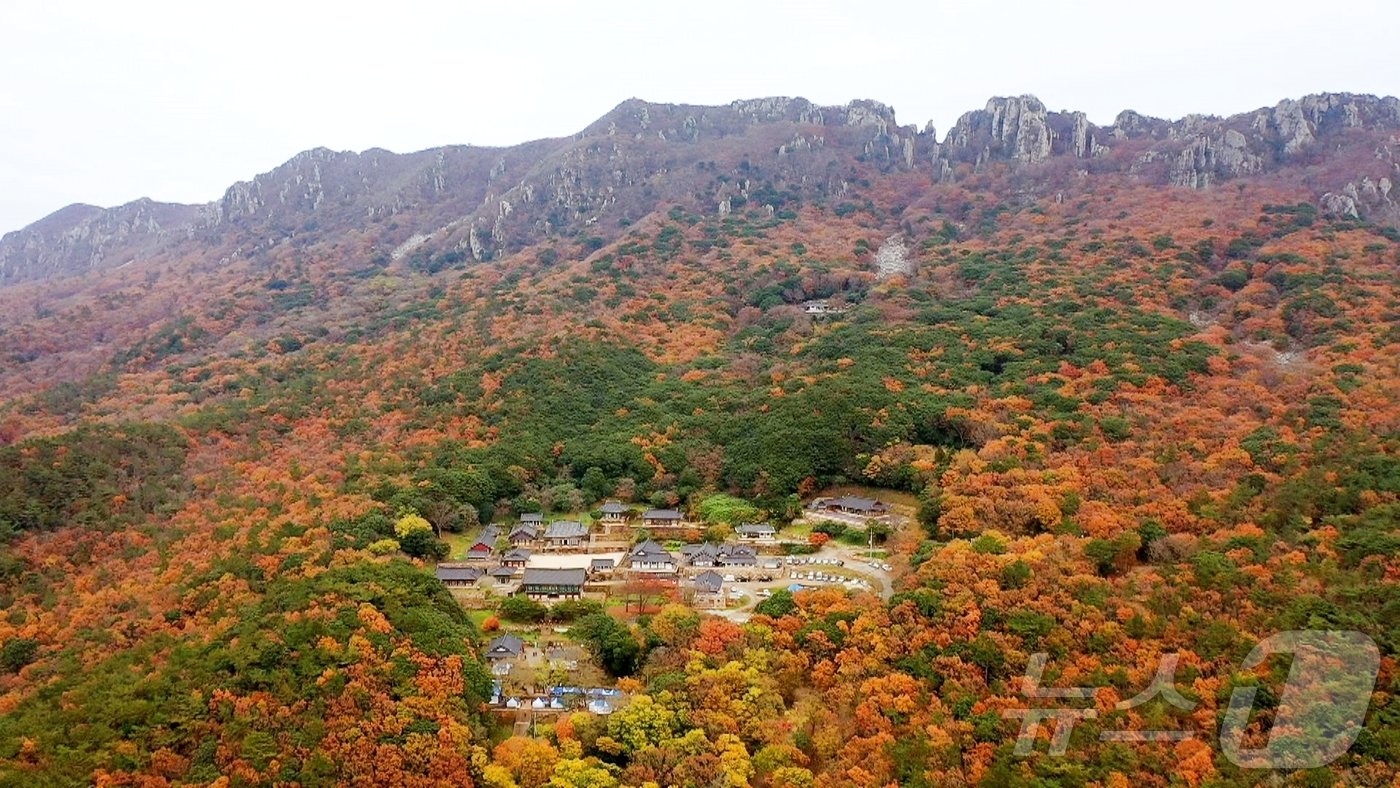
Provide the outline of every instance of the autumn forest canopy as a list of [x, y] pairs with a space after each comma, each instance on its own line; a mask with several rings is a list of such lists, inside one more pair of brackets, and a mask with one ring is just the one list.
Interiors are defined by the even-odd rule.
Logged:
[[[576, 137], [504, 149], [450, 148], [437, 157], [310, 152], [229, 192], [208, 223], [139, 243], [130, 265], [0, 277], [0, 785], [479, 785], [497, 788], [641, 786], [1250, 786], [1263, 778], [1227, 757], [1216, 737], [1234, 689], [1258, 688], [1245, 741], [1259, 747], [1285, 712], [1286, 658], [1244, 666], [1253, 645], [1283, 630], [1364, 632], [1380, 649], [1378, 683], [1348, 752], [1325, 766], [1269, 773], [1282, 784], [1390, 786], [1400, 768], [1400, 218], [1390, 195], [1400, 114], [1393, 100], [1341, 95], [1299, 104], [1312, 143], [1295, 145], [1275, 108], [1187, 130], [1150, 118], [1075, 134], [1074, 117], [1027, 104], [1020, 137], [975, 115], [940, 145], [867, 107], [796, 109], [623, 107]], [[544, 606], [515, 597], [476, 617], [434, 575], [435, 565], [485, 524], [595, 516], [604, 501], [684, 512], [716, 543], [750, 520], [788, 527], [818, 493], [854, 485], [912, 501], [911, 516], [878, 535], [893, 577], [888, 593], [827, 587], [765, 596], [742, 622], [639, 590], [636, 610], [581, 601]], [[576, 710], [521, 729], [489, 709], [494, 677], [483, 649], [499, 626], [565, 634], [629, 701], [608, 716]], [[1049, 725], [1029, 756], [1015, 753], [1027, 664], [1048, 653], [1045, 686], [1097, 688], [1062, 757], [1049, 755]], [[1190, 705], [1115, 706], [1149, 686], [1165, 655], [1177, 655], [1175, 686]], [[1125, 730], [1190, 731], [1178, 742], [1126, 742], [1100, 734]], [[1327, 718], [1309, 724], [1337, 736], [1349, 722]], [[322, 195], [302, 194], [314, 165]]]

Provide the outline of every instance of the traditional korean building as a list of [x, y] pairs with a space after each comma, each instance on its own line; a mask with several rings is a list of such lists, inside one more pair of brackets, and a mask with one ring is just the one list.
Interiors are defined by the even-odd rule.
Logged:
[[522, 579], [519, 592], [532, 599], [545, 602], [581, 599], [583, 586], [586, 580], [587, 573], [585, 569], [561, 569], [527, 568]]

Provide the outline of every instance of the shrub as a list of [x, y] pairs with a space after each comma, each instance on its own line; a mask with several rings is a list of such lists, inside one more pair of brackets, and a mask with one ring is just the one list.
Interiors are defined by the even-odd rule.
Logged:
[[1222, 553], [1214, 551], [1203, 551], [1193, 556], [1192, 563], [1196, 584], [1206, 588], [1218, 588], [1232, 584], [1236, 573], [1236, 565], [1230, 558]]
[[1128, 568], [1131, 564], [1141, 543], [1141, 539], [1137, 533], [1131, 532], [1120, 535], [1113, 540], [1095, 538], [1090, 540], [1084, 547], [1084, 555], [1094, 563], [1099, 574], [1105, 575]]
[[1188, 534], [1174, 534], [1151, 541], [1148, 545], [1147, 550], [1148, 558], [1155, 563], [1177, 563], [1191, 557], [1196, 552], [1196, 539]]
[[446, 558], [450, 551], [449, 546], [435, 537], [431, 530], [412, 530], [399, 540], [400, 547], [405, 554], [417, 558], [433, 558], [440, 560]]
[[548, 614], [548, 610], [544, 605], [522, 596], [511, 596], [501, 602], [498, 608], [499, 615], [506, 620], [518, 623], [538, 623], [544, 620]]
[[562, 622], [570, 622], [587, 616], [605, 612], [602, 605], [598, 602], [593, 600], [567, 600], [558, 603], [548, 610], [548, 618], [553, 621]]
[[626, 625], [603, 613], [595, 613], [581, 618], [577, 624], [570, 629], [570, 634], [585, 645], [611, 676], [618, 677], [630, 675], [637, 670], [643, 657], [642, 646]]
[[791, 592], [786, 589], [782, 589], [774, 592], [772, 596], [759, 603], [755, 609], [755, 613], [775, 618], [781, 618], [797, 608]]
[[724, 523], [734, 525], [759, 519], [760, 513], [757, 507], [742, 499], [726, 494], [718, 494], [707, 497], [699, 504], [698, 509], [703, 520], [710, 523]]
[[0, 669], [10, 673], [16, 673], [24, 667], [33, 662], [37, 654], [39, 644], [36, 640], [28, 638], [10, 638], [0, 649]]
[[1217, 282], [1223, 287], [1233, 292], [1240, 290], [1248, 283], [1249, 275], [1243, 270], [1236, 268], [1232, 268], [1224, 271], [1217, 277]]
[[368, 551], [375, 555], [387, 555], [396, 552], [400, 549], [400, 545], [398, 541], [389, 538], [385, 538], [370, 543], [367, 547]]
[[971, 544], [973, 550], [978, 553], [995, 555], [1004, 554], [1006, 547], [1005, 543], [998, 536], [988, 533], [980, 536], [973, 540]]
[[1004, 568], [1001, 574], [1001, 585], [1005, 588], [1011, 589], [1023, 587], [1031, 578], [1032, 572], [1030, 567], [1025, 561], [1017, 560]]

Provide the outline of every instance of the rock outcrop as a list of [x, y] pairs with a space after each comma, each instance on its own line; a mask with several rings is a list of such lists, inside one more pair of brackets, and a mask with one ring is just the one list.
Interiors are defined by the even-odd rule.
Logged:
[[[984, 109], [964, 114], [936, 150], [931, 169], [934, 180], [947, 182], [994, 165], [1021, 168], [1030, 191], [1035, 192], [1037, 167], [1061, 157], [1094, 164], [1075, 165], [1073, 172], [1118, 171], [1181, 188], [1208, 189], [1234, 179], [1252, 176], [1322, 156], [1341, 168], [1341, 158], [1332, 152], [1378, 139], [1376, 156], [1386, 164], [1345, 174], [1324, 205], [1334, 213], [1390, 223], [1400, 222], [1400, 210], [1381, 181], [1400, 182], [1400, 168], [1395, 167], [1389, 151], [1400, 146], [1400, 99], [1342, 93], [1312, 95], [1226, 118], [1194, 115], [1170, 122], [1125, 109], [1109, 127], [1095, 127], [1083, 113], [1051, 112], [1033, 95], [991, 99]], [[1042, 191], [1057, 187], [1045, 181]]]
[[1034, 96], [1024, 95], [1017, 97], [998, 97], [991, 99], [983, 109], [963, 114], [950, 130], [934, 161], [935, 178], [949, 180], [958, 164], [971, 164], [975, 169], [1000, 161], [1021, 165], [1036, 165], [1060, 154], [1082, 160], [1103, 155], [1106, 149], [1099, 139], [1102, 133], [1082, 112], [1051, 112]]
[[0, 285], [63, 274], [79, 274], [132, 262], [157, 249], [164, 243], [187, 237], [200, 210], [195, 206], [161, 203], [144, 198], [111, 209], [79, 204], [68, 206], [21, 230], [6, 234], [0, 241]]
[[1233, 129], [1226, 129], [1219, 134], [1201, 133], [1195, 135], [1173, 161], [1168, 174], [1172, 185], [1198, 189], [1210, 187], [1220, 180], [1256, 173], [1262, 170], [1264, 162], [1262, 156], [1251, 151], [1250, 145], [1243, 134]]
[[891, 107], [871, 100], [824, 107], [798, 97], [768, 97], [715, 106], [654, 104], [631, 98], [571, 138], [541, 140], [507, 148], [453, 146], [406, 154], [374, 149], [357, 154], [318, 148], [299, 154], [277, 168], [230, 187], [218, 201], [202, 206], [167, 205], [143, 200], [108, 210], [74, 205], [0, 240], [0, 284], [81, 273], [145, 258], [191, 237], [229, 257], [256, 257], [277, 245], [368, 226], [385, 259], [413, 237], [412, 251], [398, 257], [431, 254], [488, 259], [557, 235], [613, 235], [665, 202], [708, 213], [727, 212], [754, 198], [771, 213], [792, 197], [841, 196], [858, 168], [926, 172], [933, 182], [948, 182], [991, 168], [1012, 168], [1026, 196], [1060, 191], [1065, 180], [1108, 171], [1180, 188], [1203, 189], [1303, 162], [1314, 168], [1322, 207], [1335, 214], [1400, 224], [1393, 184], [1400, 183], [1400, 171], [1391, 152], [1400, 147], [1400, 99], [1338, 93], [1313, 95], [1227, 118], [1194, 115], [1171, 122], [1124, 110], [1107, 128], [1094, 125], [1084, 113], [1050, 111], [1034, 96], [999, 97], [960, 118], [939, 144], [933, 127], [900, 126]]

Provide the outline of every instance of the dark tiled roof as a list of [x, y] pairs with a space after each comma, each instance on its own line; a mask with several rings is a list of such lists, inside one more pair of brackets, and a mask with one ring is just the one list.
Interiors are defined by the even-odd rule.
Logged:
[[827, 506], [848, 509], [853, 509], [859, 511], [872, 511], [886, 508], [884, 504], [875, 499], [866, 498], [854, 496], [844, 496], [830, 500], [826, 504]]
[[700, 559], [706, 559], [723, 564], [747, 564], [756, 562], [756, 552], [753, 547], [747, 545], [702, 543], [693, 545], [686, 545], [680, 550], [693, 563]]
[[595, 569], [613, 569], [616, 563], [614, 559], [608, 558], [593, 558], [590, 563], [590, 568]]
[[513, 548], [504, 554], [503, 560], [526, 560], [533, 554], [530, 550], [523, 548]]
[[490, 573], [493, 577], [504, 578], [514, 577], [517, 571], [515, 568], [503, 566], [499, 566], [490, 570]]
[[494, 639], [488, 643], [485, 652], [487, 656], [518, 656], [523, 650], [524, 643], [519, 637], [509, 634], [505, 634]]
[[604, 513], [614, 514], [619, 513], [625, 513], [628, 511], [628, 507], [621, 503], [614, 501], [610, 501], [603, 504], [600, 510]]
[[544, 539], [558, 539], [581, 538], [587, 536], [588, 530], [583, 524], [577, 521], [557, 521], [549, 524], [544, 535]]
[[452, 564], [439, 564], [436, 568], [436, 577], [443, 581], [463, 581], [474, 582], [484, 574], [483, 570], [478, 567]]
[[529, 524], [542, 523], [543, 521], [543, 513], [522, 513], [520, 516], [520, 522]]
[[671, 554], [654, 541], [650, 540], [646, 540], [633, 547], [629, 554], [631, 558], [661, 559], [659, 558], [672, 559]]
[[586, 579], [586, 570], [581, 568], [559, 569], [535, 568], [526, 568], [521, 585], [528, 586], [582, 586]]
[[752, 523], [740, 525], [735, 531], [741, 535], [761, 535], [765, 534], [770, 535], [776, 533], [776, 529], [771, 525], [766, 523]]
[[678, 510], [670, 509], [650, 509], [643, 513], [643, 519], [670, 520], [682, 520], [683, 516]]
[[715, 572], [711, 571], [707, 571], [693, 577], [697, 589], [715, 593], [719, 591], [722, 587], [723, 580], [722, 576]]

